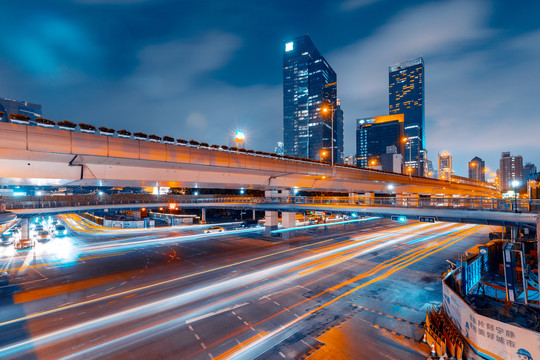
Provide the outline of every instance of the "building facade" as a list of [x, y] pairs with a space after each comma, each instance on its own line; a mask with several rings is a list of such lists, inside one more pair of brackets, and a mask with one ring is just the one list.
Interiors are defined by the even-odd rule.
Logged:
[[474, 157], [468, 164], [468, 169], [469, 175], [467, 176], [471, 179], [473, 179], [484, 182], [486, 181], [485, 174], [485, 163], [482, 159], [478, 157]]
[[[397, 154], [403, 155], [404, 149], [404, 143], [402, 140], [404, 137], [404, 118], [403, 114], [395, 114], [391, 115], [382, 116], [358, 119], [356, 132], [357, 166], [367, 167], [382, 166], [382, 156], [387, 153], [388, 146], [394, 146]], [[389, 169], [387, 171], [394, 171]]]
[[523, 161], [522, 156], [511, 156], [510, 152], [504, 152], [501, 154], [499, 171], [500, 171], [500, 192], [506, 192], [513, 189], [512, 181], [516, 180], [522, 185], [524, 184], [523, 173]]
[[[337, 75], [315, 46], [309, 36], [305, 35], [284, 43], [283, 62], [283, 114], [284, 150], [286, 155], [313, 159], [330, 161], [330, 155], [333, 149], [335, 162], [343, 162], [343, 112], [337, 98]], [[325, 158], [323, 154], [328, 154]]]
[[523, 167], [523, 177], [524, 181], [532, 180], [536, 180], [536, 179], [538, 175], [537, 167], [532, 163], [528, 162]]
[[30, 117], [32, 121], [42, 116], [42, 109], [41, 105], [28, 102], [24, 101], [10, 100], [11, 99], [0, 98], [0, 112], [3, 112], [5, 115], [1, 117], [3, 121], [7, 121], [7, 116], [13, 114], [22, 114]]
[[389, 114], [404, 114], [404, 121], [405, 135], [408, 139], [406, 146], [404, 155], [406, 168], [412, 168], [414, 175], [424, 176], [425, 164], [426, 159], [425, 145], [424, 86], [424, 62], [422, 57], [401, 63], [389, 67]]
[[452, 167], [452, 157], [449, 153], [445, 152], [442, 152], [444, 153], [438, 155], [438, 178], [440, 179], [449, 181], [451, 178], [453, 172]]

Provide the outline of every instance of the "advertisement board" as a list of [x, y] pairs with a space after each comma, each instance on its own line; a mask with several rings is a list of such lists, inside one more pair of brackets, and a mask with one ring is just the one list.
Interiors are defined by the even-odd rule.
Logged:
[[494, 319], [480, 315], [475, 312], [443, 281], [443, 309], [474, 350], [480, 355], [488, 359], [505, 360], [540, 360], [540, 333], [498, 321]]

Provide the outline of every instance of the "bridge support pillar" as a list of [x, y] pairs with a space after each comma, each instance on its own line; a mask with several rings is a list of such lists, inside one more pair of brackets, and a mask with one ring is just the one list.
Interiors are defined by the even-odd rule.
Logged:
[[[288, 229], [295, 228], [296, 226], [296, 213], [294, 212], [282, 212], [282, 229]], [[287, 239], [291, 237], [294, 237], [295, 233], [294, 231], [289, 231], [281, 233], [283, 239]]]
[[278, 216], [278, 212], [276, 211], [265, 211], [265, 235], [268, 236], [273, 236], [270, 232], [278, 229], [278, 220], [279, 222]]
[[202, 208], [204, 209], [201, 209], [201, 221], [205, 223], [206, 223], [206, 209]]
[[252, 219], [255, 220], [256, 218], [256, 210], [252, 210]]
[[[537, 268], [539, 272], [540, 270], [540, 215], [538, 215], [536, 221], [536, 229], [537, 249]], [[540, 281], [538, 281], [538, 289], [540, 295]], [[536, 307], [540, 307], [540, 303], [539, 305]]]
[[27, 218], [23, 218], [21, 222], [21, 239], [28, 239], [30, 238], [29, 229], [29, 219]]

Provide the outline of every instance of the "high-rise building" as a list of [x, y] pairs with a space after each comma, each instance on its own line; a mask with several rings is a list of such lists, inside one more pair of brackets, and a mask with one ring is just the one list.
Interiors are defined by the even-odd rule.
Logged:
[[[284, 43], [283, 64], [283, 111], [284, 151], [286, 155], [329, 161], [333, 149], [335, 162], [343, 162], [343, 112], [338, 102], [337, 95], [337, 77], [334, 71], [315, 46], [309, 36], [305, 35]], [[322, 154], [328, 154], [325, 158]]]
[[537, 168], [533, 163], [527, 162], [523, 167], [523, 177], [524, 181], [532, 180], [536, 180], [537, 175], [538, 176]]
[[452, 167], [452, 156], [446, 152], [442, 152], [444, 153], [438, 155], [438, 175], [439, 179], [446, 180], [450, 180], [453, 172]]
[[469, 175], [467, 176], [471, 179], [474, 179], [480, 181], [485, 182], [485, 163], [482, 159], [478, 157], [474, 157], [468, 164], [468, 169]]
[[29, 102], [23, 101], [12, 100], [4, 98], [0, 98], [0, 112], [6, 113], [4, 117], [0, 117], [4, 119], [3, 121], [7, 121], [7, 116], [13, 114], [22, 114], [30, 117], [32, 121], [42, 116], [42, 109], [41, 105], [35, 104]]
[[357, 119], [357, 126], [356, 134], [357, 144], [357, 165], [364, 167], [372, 167], [381, 165], [382, 160], [381, 156], [387, 153], [387, 147], [395, 145], [396, 153], [403, 155], [404, 149], [404, 143], [402, 140], [404, 136], [404, 118], [403, 114], [394, 114], [392, 115], [380, 116], [376, 117]]
[[404, 114], [404, 121], [405, 135], [408, 139], [406, 145], [404, 157], [406, 167], [414, 169], [414, 174], [424, 176], [424, 163], [427, 159], [425, 152], [424, 113], [424, 62], [422, 56], [405, 62], [399, 63], [389, 67], [389, 114]]
[[500, 168], [499, 166], [500, 174], [500, 191], [505, 192], [513, 189], [512, 181], [517, 180], [523, 186], [523, 161], [522, 156], [511, 156], [509, 152], [502, 152], [500, 160]]

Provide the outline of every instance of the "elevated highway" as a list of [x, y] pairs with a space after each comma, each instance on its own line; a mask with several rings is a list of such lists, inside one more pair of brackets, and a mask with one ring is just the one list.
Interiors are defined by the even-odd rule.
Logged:
[[488, 184], [463, 180], [458, 183], [373, 170], [343, 165], [334, 165], [306, 159], [280, 157], [272, 154], [251, 152], [238, 152], [205, 146], [157, 142], [48, 128], [7, 123], [0, 123], [0, 184], [6, 185], [75, 186], [150, 186], [251, 189], [307, 189], [315, 191], [333, 191], [350, 193], [369, 192], [428, 194], [498, 197], [500, 193]]

